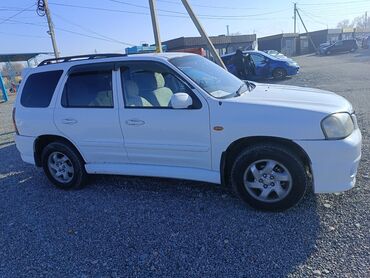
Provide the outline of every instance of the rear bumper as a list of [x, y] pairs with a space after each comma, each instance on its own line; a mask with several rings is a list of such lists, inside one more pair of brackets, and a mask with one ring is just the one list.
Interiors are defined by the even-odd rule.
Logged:
[[35, 137], [26, 136], [16, 135], [15, 138], [16, 146], [18, 150], [20, 153], [22, 160], [25, 162], [35, 165], [34, 154], [34, 143]]
[[362, 137], [359, 129], [356, 129], [350, 136], [342, 140], [329, 140], [307, 141], [296, 141], [306, 152], [310, 158], [312, 164], [312, 168], [314, 183], [314, 193], [329, 193], [345, 191], [354, 187], [356, 180], [357, 171], [361, 156], [361, 149]]

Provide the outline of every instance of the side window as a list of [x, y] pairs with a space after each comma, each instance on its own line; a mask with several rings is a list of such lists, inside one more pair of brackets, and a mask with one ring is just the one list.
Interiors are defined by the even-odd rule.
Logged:
[[334, 44], [337, 46], [342, 46], [343, 45], [343, 41], [339, 41]]
[[27, 107], [32, 107], [37, 108], [48, 107], [49, 105], [58, 82], [63, 72], [61, 69], [57, 71], [51, 71], [39, 73], [31, 74], [27, 79], [23, 89], [21, 99], [20, 101], [22, 106]]
[[62, 106], [72, 108], [113, 108], [114, 104], [113, 101], [112, 78], [112, 71], [97, 71], [96, 72], [92, 72], [74, 73], [69, 76], [67, 81], [65, 85], [62, 97]]
[[167, 108], [171, 109], [171, 97], [177, 93], [187, 93], [193, 98], [193, 106], [189, 108], [200, 108], [201, 104], [199, 100], [190, 89], [171, 72], [161, 65], [154, 63], [139, 63], [130, 65], [130, 66], [121, 68], [121, 74], [122, 86], [124, 97], [125, 107], [130, 108], [144, 107], [147, 108]]
[[267, 62], [266, 61], [265, 57], [261, 55], [251, 54], [252, 59], [254, 63], [256, 66], [259, 65], [263, 65]]

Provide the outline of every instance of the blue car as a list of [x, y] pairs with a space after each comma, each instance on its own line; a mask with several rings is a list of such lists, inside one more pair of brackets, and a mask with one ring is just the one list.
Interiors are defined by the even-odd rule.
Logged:
[[[289, 58], [282, 58], [273, 56], [261, 51], [243, 51], [244, 56], [251, 61], [250, 65], [251, 69], [247, 70], [248, 74], [246, 79], [253, 80], [266, 79], [270, 78], [279, 79], [283, 79], [288, 76], [296, 75], [299, 71], [300, 67], [296, 62]], [[231, 53], [221, 57], [227, 68], [229, 72], [237, 76], [235, 66], [233, 60], [235, 53]]]

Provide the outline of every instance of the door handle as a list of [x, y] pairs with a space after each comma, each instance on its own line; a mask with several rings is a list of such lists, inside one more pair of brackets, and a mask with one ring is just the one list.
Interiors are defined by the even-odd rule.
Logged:
[[137, 119], [128, 119], [130, 120], [126, 120], [126, 123], [127, 125], [138, 126], [144, 125], [145, 123], [144, 121]]
[[63, 119], [62, 122], [64, 124], [72, 125], [77, 123], [78, 121], [74, 119], [69, 118], [67, 119]]

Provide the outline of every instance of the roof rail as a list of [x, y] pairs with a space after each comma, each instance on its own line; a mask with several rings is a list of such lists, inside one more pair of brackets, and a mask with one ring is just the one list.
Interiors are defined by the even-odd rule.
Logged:
[[122, 57], [127, 56], [127, 54], [111, 53], [107, 53], [105, 54], [89, 54], [83, 55], [71, 56], [55, 58], [47, 59], [41, 62], [38, 66], [40, 66], [58, 63], [68, 62], [78, 60], [98, 59], [107, 58], [118, 57]]

